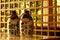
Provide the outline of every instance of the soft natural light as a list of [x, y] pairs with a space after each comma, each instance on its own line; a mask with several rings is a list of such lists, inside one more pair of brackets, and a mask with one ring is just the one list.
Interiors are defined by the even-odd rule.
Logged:
[[41, 10], [38, 10], [38, 14], [41, 14]]
[[26, 2], [26, 8], [29, 8], [29, 2]]
[[60, 0], [57, 0], [57, 5], [60, 6]]
[[[49, 38], [59, 38], [60, 40], [60, 0], [0, 0], [0, 40], [43, 40], [41, 39], [45, 40], [43, 39], [47, 40], [45, 39], [49, 40], [53, 40]], [[29, 11], [29, 13], [31, 16], [32, 17], [29, 16], [25, 16], [24, 13], [25, 15], [25, 11]], [[15, 11], [17, 15], [16, 18], [14, 15], [11, 17], [12, 13], [13, 15], [14, 13], [13, 11]], [[22, 18], [29, 18], [27, 20]], [[24, 14], [25, 17], [23, 17]], [[31, 25], [30, 23], [31, 20]], [[11, 18], [13, 17], [15, 18]], [[18, 18], [19, 16], [19, 20]]]

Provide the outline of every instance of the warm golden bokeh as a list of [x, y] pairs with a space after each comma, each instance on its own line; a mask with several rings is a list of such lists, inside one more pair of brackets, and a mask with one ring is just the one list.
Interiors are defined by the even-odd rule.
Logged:
[[[47, 38], [60, 38], [60, 0], [0, 0], [0, 40], [9, 40], [9, 38], [10, 38], [10, 40], [18, 40], [20, 38], [21, 40], [25, 40], [26, 39], [27, 40], [27, 39], [30, 39], [30, 40], [40, 40], [40, 39], [47, 39]], [[22, 15], [24, 13], [25, 10], [29, 10], [29, 12], [31, 15], [33, 19], [33, 22], [34, 22], [34, 34], [33, 35], [34, 37], [33, 38], [25, 38], [25, 39], [23, 39], [24, 37], [21, 36], [21, 37], [9, 37], [9, 31], [7, 32], [7, 30], [9, 30], [9, 28], [7, 29], [7, 21], [11, 14], [12, 13], [12, 10], [16, 10], [17, 14], [20, 17], [20, 20], [22, 18]], [[20, 26], [21, 27], [21, 26]], [[21, 29], [21, 28], [20, 28]], [[20, 30], [21, 31], [21, 30]], [[16, 39], [15, 39], [16, 38]]]

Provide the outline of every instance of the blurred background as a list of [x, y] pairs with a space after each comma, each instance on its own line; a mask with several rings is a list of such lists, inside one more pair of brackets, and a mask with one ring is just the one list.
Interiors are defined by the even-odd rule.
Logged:
[[[33, 19], [34, 25], [34, 34], [32, 35], [36, 38], [34, 39], [38, 40], [40, 39], [35, 39], [37, 38], [38, 38], [38, 37], [42, 39], [53, 38], [60, 38], [60, 0], [0, 0], [0, 40], [3, 39], [1, 40], [6, 40], [2, 38], [7, 38], [7, 32], [6, 34], [7, 30], [6, 27], [7, 29], [7, 19], [8, 19], [12, 12], [12, 10], [16, 10], [18, 16], [21, 18], [20, 15], [25, 12], [23, 11], [25, 10], [29, 10], [29, 12], [31, 15]], [[13, 40], [14, 40], [14, 39], [13, 38]]]

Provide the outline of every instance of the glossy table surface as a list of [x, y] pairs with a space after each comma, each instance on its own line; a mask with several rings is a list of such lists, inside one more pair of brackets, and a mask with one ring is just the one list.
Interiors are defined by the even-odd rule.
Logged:
[[60, 40], [60, 36], [59, 38], [55, 38], [45, 39], [43, 39], [48, 37], [44, 36], [44, 38], [42, 38], [42, 36], [37, 37], [35, 36], [30, 37], [32, 36], [22, 36], [18, 37], [10, 35], [10, 37], [8, 37], [7, 33], [0, 33], [0, 40]]
[[60, 38], [53, 38], [47, 39], [43, 39], [39, 37], [23, 37], [25, 36], [17, 37], [9, 37], [9, 38], [2, 36], [1, 38], [0, 36], [0, 40], [60, 40]]

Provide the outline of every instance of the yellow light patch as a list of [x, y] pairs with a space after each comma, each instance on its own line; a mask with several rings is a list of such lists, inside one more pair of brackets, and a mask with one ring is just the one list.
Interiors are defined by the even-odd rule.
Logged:
[[16, 10], [16, 13], [19, 14], [19, 10]]

